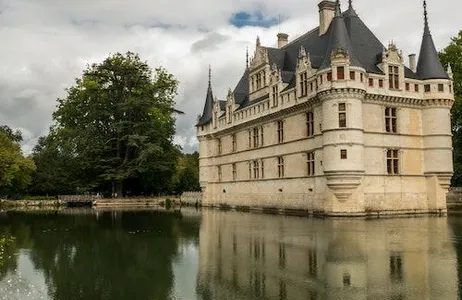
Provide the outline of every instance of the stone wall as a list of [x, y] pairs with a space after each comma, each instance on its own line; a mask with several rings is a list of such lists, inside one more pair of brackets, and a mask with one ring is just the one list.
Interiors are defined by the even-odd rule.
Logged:
[[201, 192], [185, 192], [181, 195], [180, 202], [181, 200], [181, 204], [192, 205], [198, 205], [198, 206], [202, 205], [202, 201], [203, 193]]
[[462, 187], [457, 187], [453, 188], [450, 188], [450, 189], [447, 195], [447, 203], [448, 209], [462, 207]]

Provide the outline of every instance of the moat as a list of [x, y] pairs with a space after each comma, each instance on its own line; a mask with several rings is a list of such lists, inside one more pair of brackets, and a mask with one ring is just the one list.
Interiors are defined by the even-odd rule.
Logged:
[[54, 299], [58, 300], [83, 299], [87, 300], [108, 299], [160, 300], [165, 299], [231, 299], [235, 300], [258, 299], [276, 300], [323, 299], [460, 299], [462, 262], [462, 216], [379, 219], [323, 219], [247, 213], [228, 211], [188, 209], [174, 212], [150, 211], [103, 211], [71, 209], [57, 212], [0, 212], [0, 238], [5, 237], [12, 241], [0, 249], [0, 300]]

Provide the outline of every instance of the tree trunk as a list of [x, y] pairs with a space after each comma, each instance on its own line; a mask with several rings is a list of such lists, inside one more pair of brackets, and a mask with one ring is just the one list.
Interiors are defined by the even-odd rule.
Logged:
[[123, 180], [117, 180], [115, 184], [115, 188], [116, 198], [122, 198], [123, 196]]

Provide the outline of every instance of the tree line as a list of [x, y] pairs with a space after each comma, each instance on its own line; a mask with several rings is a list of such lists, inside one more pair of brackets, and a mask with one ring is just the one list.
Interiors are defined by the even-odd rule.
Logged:
[[53, 196], [63, 194], [99, 193], [108, 196], [118, 196], [174, 194], [189, 190], [199, 190], [198, 169], [198, 154], [183, 154], [179, 146], [174, 145], [175, 121], [176, 116], [181, 113], [174, 108], [178, 82], [168, 71], [162, 68], [151, 69], [136, 53], [128, 52], [124, 54], [118, 53], [110, 56], [100, 63], [87, 66], [83, 73], [67, 91], [67, 97], [57, 99], [57, 108], [53, 115], [53, 123], [47, 136], [40, 137], [30, 156], [24, 157], [20, 148], [22, 137], [21, 133], [6, 126], [0, 127], [0, 196], [19, 197], [24, 194]]

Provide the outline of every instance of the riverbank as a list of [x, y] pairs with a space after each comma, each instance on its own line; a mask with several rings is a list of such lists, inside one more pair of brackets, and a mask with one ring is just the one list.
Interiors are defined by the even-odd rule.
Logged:
[[[181, 206], [181, 202], [179, 197], [158, 197], [154, 198], [121, 198], [103, 199], [103, 198], [90, 201], [87, 204], [92, 207], [97, 208], [149, 208], [164, 207], [168, 208]], [[0, 200], [0, 209], [13, 209], [17, 208], [22, 209], [52, 209], [70, 206], [74, 206], [74, 202], [69, 202], [65, 200]]]

